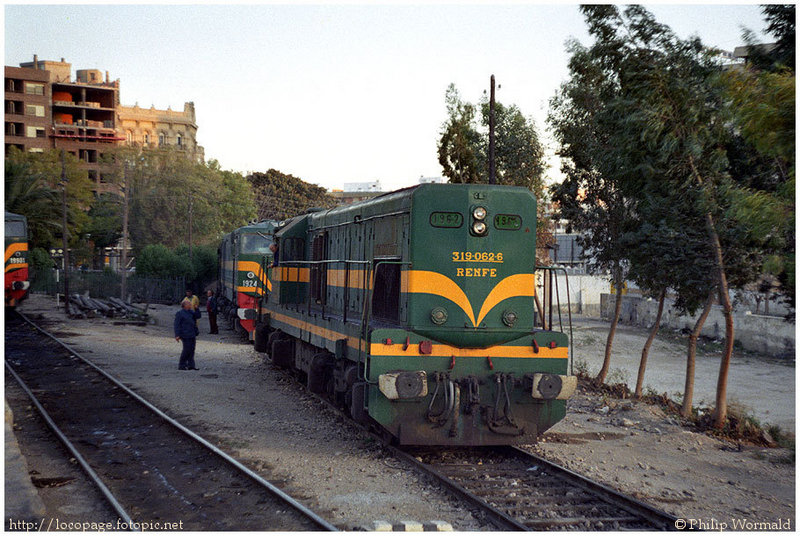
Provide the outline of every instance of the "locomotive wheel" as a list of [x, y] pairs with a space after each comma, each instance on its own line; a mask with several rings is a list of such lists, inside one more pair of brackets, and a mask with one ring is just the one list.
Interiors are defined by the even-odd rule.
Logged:
[[364, 407], [366, 391], [366, 382], [357, 382], [352, 386], [349, 407], [351, 417], [357, 422], [364, 424], [368, 422], [368, 415]]
[[256, 327], [254, 335], [254, 349], [258, 352], [263, 353], [267, 352], [268, 348], [269, 338], [269, 327], [266, 325]]
[[293, 341], [290, 339], [277, 339], [272, 342], [270, 354], [274, 365], [290, 370], [294, 360], [293, 349]]
[[331, 360], [331, 355], [327, 352], [320, 352], [314, 356], [307, 376], [307, 386], [310, 391], [317, 394], [323, 394], [326, 390], [326, 385], [330, 369], [329, 365]]

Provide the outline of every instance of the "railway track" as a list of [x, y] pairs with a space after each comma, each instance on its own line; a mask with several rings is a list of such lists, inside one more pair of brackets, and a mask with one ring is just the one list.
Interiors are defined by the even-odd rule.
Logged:
[[[428, 476], [470, 506], [474, 514], [500, 530], [511, 531], [567, 530], [572, 531], [636, 531], [675, 530], [676, 517], [531, 453], [515, 447], [490, 447], [457, 449], [396, 447], [387, 443], [385, 436], [351, 420], [354, 425], [369, 433], [397, 457], [405, 461], [418, 471]], [[344, 411], [322, 396], [311, 394], [340, 415], [350, 419]]]
[[334, 526], [210, 443], [181, 425], [135, 393], [17, 312], [7, 312], [5, 338], [7, 381], [17, 381], [50, 427], [99, 488], [127, 528], [160, 529], [169, 526], [183, 530], [256, 530], [306, 531], [337, 530]]
[[650, 506], [535, 455], [514, 447], [449, 450], [428, 449], [402, 449], [401, 455], [427, 473], [442, 480], [452, 491], [467, 501], [486, 510], [488, 516], [506, 530], [573, 530], [588, 531], [667, 530], [674, 529], [675, 518]]

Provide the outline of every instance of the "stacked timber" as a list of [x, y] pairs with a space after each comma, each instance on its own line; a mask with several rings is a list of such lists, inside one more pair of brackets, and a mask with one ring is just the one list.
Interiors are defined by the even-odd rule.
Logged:
[[93, 318], [100, 316], [111, 318], [129, 319], [138, 322], [142, 322], [146, 321], [148, 316], [146, 312], [119, 299], [113, 297], [105, 299], [92, 298], [87, 295], [72, 294], [69, 298], [69, 302], [68, 306], [70, 318]]

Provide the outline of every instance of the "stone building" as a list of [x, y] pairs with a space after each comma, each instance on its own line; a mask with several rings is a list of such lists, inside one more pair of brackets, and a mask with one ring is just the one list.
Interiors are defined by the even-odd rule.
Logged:
[[141, 108], [137, 105], [131, 106], [122, 106], [118, 108], [120, 130], [123, 134], [126, 144], [139, 146], [147, 148], [166, 147], [172, 147], [184, 152], [187, 157], [202, 163], [204, 159], [204, 148], [198, 145], [196, 140], [197, 128], [195, 111], [193, 102], [185, 102], [183, 111], [160, 110], [153, 107], [147, 108]]

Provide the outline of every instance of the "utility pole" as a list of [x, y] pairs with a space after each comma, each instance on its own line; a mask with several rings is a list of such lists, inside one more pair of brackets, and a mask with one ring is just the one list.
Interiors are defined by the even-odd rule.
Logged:
[[128, 224], [129, 200], [128, 173], [128, 163], [125, 161], [123, 171], [123, 218], [121, 262], [122, 275], [121, 280], [121, 299], [126, 302], [127, 288], [127, 246]]
[[496, 184], [495, 156], [495, 79], [494, 75], [491, 75], [490, 82], [490, 100], [489, 123], [489, 184]]
[[68, 276], [69, 264], [68, 239], [67, 218], [67, 196], [66, 192], [67, 180], [64, 149], [60, 151], [61, 165], [61, 178], [60, 182], [62, 189], [62, 229], [63, 249], [64, 271], [64, 301], [65, 313], [69, 316], [69, 280]]
[[190, 262], [194, 261], [193, 260], [192, 242], [193, 214], [193, 195], [191, 192], [189, 195], [189, 252]]

